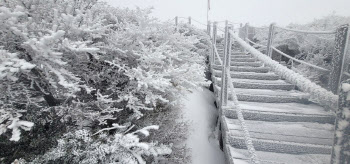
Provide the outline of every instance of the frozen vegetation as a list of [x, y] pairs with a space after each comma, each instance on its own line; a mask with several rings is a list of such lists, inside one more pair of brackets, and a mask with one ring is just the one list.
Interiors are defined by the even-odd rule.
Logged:
[[189, 90], [201, 88], [209, 84], [204, 75], [209, 42], [209, 38], [204, 32], [187, 25], [181, 25], [176, 31], [172, 23], [162, 23], [156, 19], [149, 17], [150, 9], [138, 9], [134, 10], [115, 8], [96, 0], [2, 0], [0, 4], [0, 148], [0, 163], [10, 163], [16, 160], [21, 163], [123, 163], [127, 164], [138, 163], [184, 163], [188, 160], [187, 149], [183, 142], [187, 133], [186, 124], [175, 120], [179, 119], [181, 99]]

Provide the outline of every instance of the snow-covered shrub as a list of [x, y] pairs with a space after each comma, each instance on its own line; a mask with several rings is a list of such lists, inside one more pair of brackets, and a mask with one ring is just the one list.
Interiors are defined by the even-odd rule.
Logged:
[[[174, 31], [174, 26], [168, 23], [161, 23], [155, 19], [149, 17], [150, 9], [138, 9], [134, 10], [114, 8], [96, 0], [7, 0], [0, 2], [0, 71], [0, 91], [5, 94], [0, 95], [0, 140], [5, 141], [9, 139], [19, 141], [13, 145], [27, 145], [26, 149], [14, 146], [12, 150], [0, 151], [0, 155], [22, 151], [18, 156], [14, 156], [0, 160], [0, 162], [12, 162], [15, 158], [22, 157], [28, 160], [33, 159], [33, 154], [38, 155], [47, 150], [50, 144], [38, 145], [42, 139], [44, 143], [51, 143], [65, 133], [71, 133], [70, 129], [88, 129], [93, 133], [105, 128], [109, 128], [114, 124], [126, 125], [132, 127], [135, 120], [140, 119], [146, 111], [151, 111], [157, 108], [170, 107], [179, 103], [179, 98], [188, 90], [208, 85], [204, 73], [209, 39], [205, 33], [185, 24], [179, 31]], [[20, 136], [27, 135], [23, 140], [19, 137], [20, 129], [31, 130]], [[40, 152], [27, 152], [28, 147], [39, 150], [41, 146]], [[47, 136], [46, 132], [50, 132], [53, 138], [40, 138], [40, 136]], [[125, 135], [133, 133], [136, 129], [132, 128]], [[93, 143], [99, 142], [98, 138], [92, 137]], [[12, 147], [9, 142], [5, 148]], [[55, 128], [60, 128], [55, 133]]]
[[[149, 143], [141, 142], [135, 133], [131, 133], [125, 134], [118, 132], [111, 136], [104, 133], [95, 136], [87, 130], [78, 130], [64, 134], [63, 138], [59, 139], [57, 147], [56, 147], [49, 151], [39, 158], [34, 159], [31, 163], [84, 163], [88, 164], [95, 163], [110, 163], [133, 164], [145, 164], [146, 162], [143, 158], [143, 156], [156, 156], [170, 154], [171, 150], [167, 146], [161, 145], [157, 146], [153, 143]], [[148, 127], [135, 132], [142, 132], [145, 136], [149, 134], [148, 130], [157, 127]]]

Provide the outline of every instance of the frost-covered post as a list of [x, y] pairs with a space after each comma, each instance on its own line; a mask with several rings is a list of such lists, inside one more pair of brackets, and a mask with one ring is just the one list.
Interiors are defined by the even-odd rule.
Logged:
[[178, 16], [176, 16], [175, 19], [175, 25], [177, 28], [178, 24]]
[[189, 17], [188, 20], [188, 24], [192, 25], [191, 24], [191, 17]]
[[211, 33], [210, 35], [211, 29], [211, 22], [209, 20], [207, 23], [207, 33], [210, 37]]
[[231, 58], [230, 60], [231, 52], [231, 35], [229, 32], [232, 28], [232, 27], [228, 25], [228, 21], [226, 21], [225, 24], [225, 41], [224, 52], [224, 56], [222, 68], [222, 80], [221, 91], [221, 95], [220, 102], [221, 106], [225, 106], [227, 105], [228, 97], [228, 79], [227, 72], [230, 72], [230, 64]]
[[245, 38], [243, 39], [247, 42], [248, 42], [249, 32], [249, 23], [246, 23], [245, 26], [245, 30], [244, 28], [245, 32], [244, 31], [245, 34]]
[[271, 23], [273, 24], [270, 24], [268, 36], [267, 49], [266, 53], [267, 55], [267, 56], [271, 57], [272, 55], [272, 51], [273, 51], [272, 49], [274, 34], [275, 23]]
[[216, 55], [215, 57], [215, 51], [214, 46], [216, 46], [217, 34], [217, 22], [214, 22], [213, 25], [213, 33], [212, 40], [213, 48], [212, 46], [213, 51], [212, 56], [212, 62], [215, 63], [215, 59]]
[[333, 146], [331, 160], [331, 164], [346, 164], [350, 163], [350, 79], [345, 81], [341, 84], [340, 90], [339, 101], [339, 108], [337, 112], [335, 127], [334, 143]]
[[349, 54], [346, 54], [349, 37], [349, 25], [347, 25], [349, 24], [343, 25], [338, 28], [337, 28], [335, 36], [335, 49], [332, 60], [332, 67], [329, 80], [329, 88], [334, 94], [338, 94], [339, 90], [339, 86], [341, 82], [342, 75], [346, 57]]

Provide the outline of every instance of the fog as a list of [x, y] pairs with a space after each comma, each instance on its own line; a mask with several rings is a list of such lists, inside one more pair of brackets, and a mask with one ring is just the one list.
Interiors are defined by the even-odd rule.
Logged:
[[[233, 22], [242, 23], [248, 22], [253, 25], [258, 26], [267, 25], [273, 22], [283, 26], [287, 25], [290, 23], [307, 23], [317, 18], [321, 18], [327, 15], [333, 14], [345, 16], [350, 16], [350, 11], [347, 6], [350, 6], [350, 0], [211, 0], [211, 9], [209, 13], [209, 20], [222, 21], [227, 19]], [[186, 17], [190, 16], [195, 19], [205, 23], [207, 18], [207, 0], [104, 0], [113, 6], [134, 8], [137, 6], [141, 8], [150, 7], [154, 7], [152, 16], [159, 18], [161, 20], [166, 20], [173, 19], [175, 16]]]

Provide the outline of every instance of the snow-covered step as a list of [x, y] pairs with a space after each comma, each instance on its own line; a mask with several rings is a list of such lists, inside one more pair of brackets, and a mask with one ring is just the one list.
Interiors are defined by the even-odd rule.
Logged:
[[[297, 124], [293, 125], [272, 123], [276, 126], [267, 125], [265, 124], [269, 122], [259, 122], [251, 124], [249, 120], [245, 122], [247, 123], [252, 140], [254, 146], [257, 151], [261, 151], [281, 153], [296, 154], [331, 154], [332, 135], [331, 131], [319, 130], [315, 127], [304, 127]], [[227, 125], [229, 129], [227, 134], [229, 144], [235, 148], [242, 149], [246, 149], [245, 139], [244, 138], [243, 133], [240, 129], [238, 122], [231, 122]], [[313, 135], [308, 137], [312, 133], [316, 133], [319, 137]], [[319, 124], [319, 128], [324, 126], [325, 125]]]
[[253, 58], [249, 55], [243, 55], [245, 54], [241, 55], [231, 55], [231, 59], [236, 59], [236, 58], [240, 59], [245, 58]]
[[[270, 122], [251, 120], [246, 120], [246, 124], [249, 130], [251, 137], [255, 139], [269, 140], [287, 142], [300, 143], [320, 145], [332, 146], [333, 142], [333, 134], [334, 136], [333, 130], [334, 126], [331, 124], [324, 124], [308, 122]], [[227, 119], [228, 127], [230, 135], [236, 137], [243, 137], [243, 133], [241, 129], [240, 122], [236, 119]]]
[[[278, 80], [279, 78], [279, 76], [274, 73], [270, 72], [268, 73], [264, 73], [246, 72], [231, 72], [231, 77], [243, 79], [248, 79], [265, 80]], [[222, 76], [222, 72], [220, 71], [214, 70], [213, 75], [214, 73], [214, 76], [220, 77]]]
[[[283, 80], [262, 80], [248, 79], [244, 79], [232, 78], [233, 84], [235, 88], [239, 88], [256, 89], [263, 89], [282, 90], [292, 90], [296, 87], [294, 85], [287, 83]], [[221, 86], [221, 78], [217, 78], [214, 80], [217, 80], [219, 86]]]
[[[271, 122], [312, 122], [333, 124], [335, 120], [335, 116], [334, 112], [324, 110], [323, 108], [315, 104], [286, 103], [278, 103], [280, 104], [270, 103], [252, 102], [240, 101], [239, 104], [243, 112], [243, 115], [246, 120], [255, 120]], [[235, 110], [233, 107], [232, 109], [228, 109], [224, 112], [226, 117], [236, 119], [237, 115]], [[233, 102], [229, 102], [229, 106], [233, 106]]]
[[[250, 72], [265, 73], [269, 72], [269, 68], [265, 67], [255, 67], [239, 66], [231, 66], [230, 69], [231, 71], [244, 72]], [[217, 70], [221, 70], [222, 68], [222, 66], [220, 65], [213, 65], [213, 68]]]
[[[235, 88], [235, 90], [237, 97], [239, 101], [250, 101], [255, 102], [276, 103], [288, 103], [292, 102], [303, 103], [309, 103], [309, 94], [294, 90], [290, 91], [280, 90], [276, 90], [256, 89], [249, 89]], [[215, 86], [219, 93], [220, 93], [221, 89], [218, 85], [217, 83]], [[230, 93], [229, 97], [230, 101], [232, 99], [231, 95]]]
[[[256, 67], [260, 67], [264, 65], [260, 62], [230, 62], [230, 65], [233, 66], [245, 66]], [[215, 61], [215, 64], [218, 65], [221, 63], [219, 61]]]
[[[231, 58], [231, 63], [234, 62], [256, 62], [258, 61], [254, 58]], [[260, 62], [258, 62], [262, 64], [261, 65], [263, 64]]]
[[[278, 153], [270, 152], [256, 151], [256, 153], [259, 159], [261, 164], [329, 164], [331, 156], [327, 154], [292, 154]], [[247, 150], [243, 149], [237, 149], [230, 146], [228, 148], [228, 154], [229, 152], [231, 158], [228, 163], [231, 164], [244, 163], [242, 164], [250, 163], [249, 153]]]

